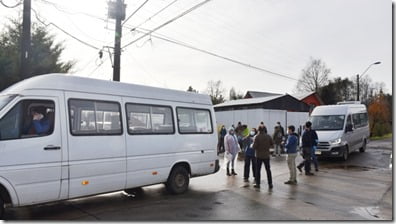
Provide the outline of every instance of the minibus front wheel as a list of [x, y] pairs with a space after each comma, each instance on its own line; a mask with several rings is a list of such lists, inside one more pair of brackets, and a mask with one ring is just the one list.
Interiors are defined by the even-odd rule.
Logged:
[[342, 159], [344, 160], [342, 161], [347, 161], [349, 155], [349, 151], [348, 146], [345, 146], [345, 148]]
[[4, 201], [0, 196], [0, 220], [4, 220], [5, 205]]
[[179, 165], [175, 167], [174, 167], [171, 172], [166, 183], [166, 187], [169, 192], [173, 194], [179, 194], [183, 193], [188, 190], [189, 180], [189, 174], [187, 170], [184, 166]]

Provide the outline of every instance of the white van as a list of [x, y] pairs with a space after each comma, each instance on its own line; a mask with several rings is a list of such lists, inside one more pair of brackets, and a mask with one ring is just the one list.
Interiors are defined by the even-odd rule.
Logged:
[[[216, 121], [210, 98], [206, 95], [180, 91], [70, 76], [62, 74], [48, 74], [27, 79], [12, 86], [0, 93], [0, 216], [4, 213], [4, 204], [15, 207], [68, 199], [122, 190], [130, 190], [143, 186], [164, 183], [169, 191], [176, 194], [185, 192], [189, 184], [189, 178], [216, 173], [219, 169], [219, 162], [216, 151], [217, 139], [215, 128]], [[38, 116], [36, 111], [41, 111], [42, 116]]]
[[364, 152], [370, 136], [368, 117], [366, 106], [357, 102], [351, 102], [345, 103], [346, 102], [335, 105], [328, 105], [315, 107], [310, 116], [310, 120], [312, 123], [312, 128], [317, 131], [319, 141], [316, 152], [315, 152], [317, 156], [328, 157], [341, 157], [345, 160], [347, 160], [349, 153], [359, 150], [360, 152]]

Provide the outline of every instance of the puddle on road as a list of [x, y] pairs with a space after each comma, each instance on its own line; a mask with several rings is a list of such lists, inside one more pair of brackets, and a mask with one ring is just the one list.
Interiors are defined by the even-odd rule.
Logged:
[[378, 214], [380, 210], [379, 211], [379, 207], [357, 207], [352, 210], [351, 213], [360, 215], [361, 216], [366, 219], [373, 220], [384, 220]]
[[327, 168], [329, 168], [342, 169], [354, 171], [366, 171], [373, 170], [374, 168], [362, 166], [353, 165], [343, 164], [336, 164], [338, 165], [334, 165]]

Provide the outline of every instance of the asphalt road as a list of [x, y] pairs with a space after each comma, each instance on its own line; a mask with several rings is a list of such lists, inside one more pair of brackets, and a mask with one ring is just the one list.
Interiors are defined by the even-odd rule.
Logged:
[[48, 204], [18, 208], [9, 208], [6, 213], [6, 220], [31, 220], [130, 221], [193, 221], [224, 220], [228, 221], [239, 220], [382, 220], [393, 220], [393, 214], [392, 194], [393, 194], [391, 161], [390, 157], [393, 148], [391, 140], [371, 141], [365, 153], [353, 152], [347, 162], [335, 159], [320, 160], [319, 171], [313, 176], [297, 175], [298, 185], [294, 186], [286, 185], [282, 182], [288, 180], [289, 175], [285, 156], [271, 159], [271, 168], [273, 175], [274, 189], [267, 189], [265, 170], [262, 171], [262, 189], [253, 189], [253, 179], [248, 184], [242, 181], [242, 170], [243, 162], [238, 160], [236, 170], [237, 176], [227, 177], [223, 168], [217, 174], [191, 179], [189, 191], [181, 195], [169, 195], [162, 184], [143, 188], [143, 193], [135, 196], [119, 192], [91, 197]]

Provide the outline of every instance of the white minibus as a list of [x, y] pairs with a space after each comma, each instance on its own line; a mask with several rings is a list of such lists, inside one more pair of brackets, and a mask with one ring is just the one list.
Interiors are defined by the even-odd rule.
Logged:
[[15, 84], [0, 93], [0, 215], [4, 215], [4, 207], [9, 206], [16, 207], [69, 199], [123, 190], [127, 192], [143, 186], [164, 183], [171, 193], [178, 194], [185, 192], [189, 184], [189, 178], [211, 174], [219, 171], [219, 162], [216, 149], [217, 139], [215, 116], [209, 96], [201, 94], [72, 76], [64, 74], [49, 74], [30, 78]]
[[370, 136], [368, 116], [366, 106], [357, 102], [344, 102], [337, 105], [333, 105], [319, 106], [315, 107], [310, 116], [310, 120], [312, 123], [312, 127], [317, 133], [319, 142], [315, 154], [321, 157], [340, 157], [344, 160], [346, 160], [351, 152], [359, 150], [360, 152], [364, 152]]

